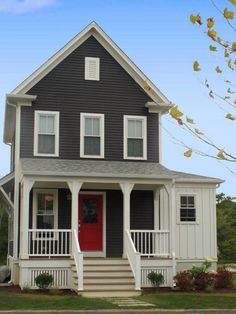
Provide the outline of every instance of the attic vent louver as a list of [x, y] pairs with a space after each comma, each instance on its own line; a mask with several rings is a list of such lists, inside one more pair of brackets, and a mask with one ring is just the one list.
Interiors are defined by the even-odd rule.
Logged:
[[85, 57], [85, 80], [99, 80], [100, 78], [100, 60], [99, 58]]

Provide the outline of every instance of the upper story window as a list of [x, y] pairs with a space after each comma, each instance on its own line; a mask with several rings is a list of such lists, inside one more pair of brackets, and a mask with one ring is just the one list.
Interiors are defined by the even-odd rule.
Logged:
[[124, 159], [131, 159], [146, 160], [147, 158], [147, 146], [146, 117], [144, 116], [124, 116]]
[[85, 57], [85, 80], [100, 80], [100, 60], [99, 58], [89, 57]]
[[80, 118], [81, 116], [80, 123], [80, 157], [99, 158], [104, 158], [104, 114], [86, 113], [81, 113]]
[[181, 195], [180, 198], [180, 222], [196, 222], [196, 213], [195, 196], [193, 195]]
[[35, 115], [34, 138], [34, 155], [39, 156], [59, 156], [59, 112], [49, 111], [35, 111]]

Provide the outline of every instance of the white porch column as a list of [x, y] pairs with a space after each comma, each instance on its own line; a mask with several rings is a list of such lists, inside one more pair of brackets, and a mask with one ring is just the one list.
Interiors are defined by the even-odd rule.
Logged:
[[21, 195], [21, 215], [20, 219], [21, 223], [20, 242], [20, 258], [23, 259], [28, 259], [28, 243], [29, 237], [28, 233], [29, 229], [29, 204], [30, 192], [34, 182], [33, 180], [25, 178], [22, 184]]
[[120, 187], [122, 191], [123, 195], [123, 257], [125, 258], [127, 257], [126, 240], [126, 231], [129, 230], [130, 230], [130, 195], [132, 190], [134, 186], [134, 184], [126, 182], [124, 183], [120, 183]]
[[78, 213], [79, 209], [79, 192], [82, 186], [83, 182], [75, 180], [71, 181], [68, 181], [67, 183], [72, 195], [71, 200], [71, 221], [72, 237], [73, 240], [73, 233], [75, 229], [78, 236], [78, 229], [79, 217]]

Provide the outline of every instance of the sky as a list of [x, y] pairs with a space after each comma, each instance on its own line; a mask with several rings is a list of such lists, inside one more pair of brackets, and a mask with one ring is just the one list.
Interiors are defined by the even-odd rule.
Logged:
[[[168, 99], [196, 122], [197, 127], [215, 143], [231, 152], [236, 154], [235, 135], [235, 123], [224, 118], [225, 112], [216, 100], [211, 100], [206, 89], [201, 82], [207, 79], [215, 84], [215, 88], [221, 90], [223, 85], [221, 80], [215, 77], [213, 69], [216, 63], [221, 63], [221, 58], [215, 54], [208, 52], [209, 41], [199, 28], [190, 24], [188, 15], [200, 13], [205, 17], [215, 16], [218, 22], [217, 27], [231, 36], [227, 25], [212, 5], [210, 0], [199, 1], [193, 0], [89, 0], [0, 0], [0, 119], [1, 123], [0, 138], [2, 139], [5, 105], [5, 95], [10, 92], [20, 83], [92, 21], [96, 21], [103, 29], [165, 95]], [[195, 154], [190, 158], [186, 158], [183, 154], [186, 150], [177, 140], [183, 141], [186, 145], [206, 152], [210, 152], [209, 148], [204, 146], [178, 126], [175, 121], [167, 115], [163, 117], [162, 138], [162, 163], [170, 169], [221, 178], [226, 181], [217, 191], [232, 196], [236, 195], [234, 184], [236, 177], [231, 171], [236, 171], [234, 164], [224, 163]], [[0, 146], [0, 176], [7, 174], [9, 170], [9, 147], [1, 141]], [[193, 73], [192, 66], [194, 60], [199, 60], [200, 64], [203, 69], [199, 74]], [[222, 8], [227, 7], [232, 8], [226, 0], [216, 1]]]

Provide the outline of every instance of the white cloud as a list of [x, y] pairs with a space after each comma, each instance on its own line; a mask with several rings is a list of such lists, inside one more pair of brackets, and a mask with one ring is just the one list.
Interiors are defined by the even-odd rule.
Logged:
[[22, 14], [39, 10], [45, 7], [47, 7], [51, 6], [55, 4], [57, 0], [0, 0], [0, 12], [18, 14]]

